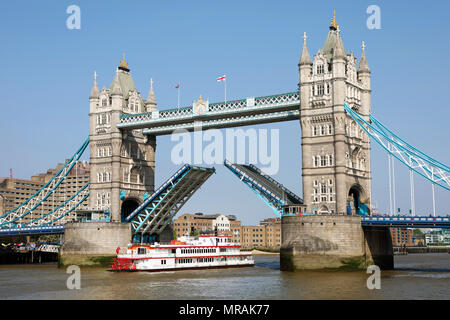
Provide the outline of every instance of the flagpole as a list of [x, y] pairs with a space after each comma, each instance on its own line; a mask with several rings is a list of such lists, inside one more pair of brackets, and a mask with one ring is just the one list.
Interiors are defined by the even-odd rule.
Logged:
[[181, 81], [179, 81], [178, 88], [178, 111], [180, 107], [180, 93]]
[[226, 88], [226, 84], [227, 82], [225, 77], [224, 82], [224, 89], [225, 93], [224, 94], [225, 106], [225, 108], [227, 103]]

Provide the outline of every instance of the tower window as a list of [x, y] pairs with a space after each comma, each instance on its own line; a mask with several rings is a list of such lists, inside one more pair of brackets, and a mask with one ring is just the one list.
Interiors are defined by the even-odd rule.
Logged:
[[318, 90], [318, 95], [321, 96], [319, 95], [324, 95], [324, 86], [325, 85], [321, 84], [317, 86]]
[[314, 165], [314, 167], [318, 167], [319, 165], [320, 160], [320, 156], [315, 156], [317, 157], [313, 157]]
[[317, 74], [323, 74], [324, 72], [324, 65], [317, 65]]

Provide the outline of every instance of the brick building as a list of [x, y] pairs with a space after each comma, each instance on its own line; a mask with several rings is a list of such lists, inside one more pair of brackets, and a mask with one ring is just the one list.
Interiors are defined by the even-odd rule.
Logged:
[[[42, 173], [31, 177], [31, 179], [5, 178], [0, 178], [0, 215], [13, 209], [32, 196], [60, 171], [64, 164], [58, 164], [56, 168], [48, 169], [46, 173]], [[35, 219], [51, 211], [67, 200], [72, 196], [80, 189], [89, 182], [90, 167], [88, 162], [78, 162], [72, 169], [65, 179], [61, 183], [54, 193], [49, 196], [47, 200], [40, 205], [29, 214], [24, 217], [20, 222], [27, 222], [32, 219]], [[88, 201], [84, 201], [78, 209], [84, 209], [88, 206]]]
[[281, 220], [272, 218], [262, 220], [258, 226], [242, 226], [240, 221], [234, 216], [230, 215], [226, 216], [222, 214], [207, 215], [200, 213], [194, 214], [184, 214], [173, 220], [173, 227], [176, 232], [177, 237], [190, 234], [194, 232], [200, 235], [215, 234], [217, 228], [218, 235], [226, 235], [231, 237], [234, 243], [240, 243], [243, 249], [260, 248], [269, 248], [276, 249], [281, 246]]
[[415, 246], [417, 245], [413, 238], [413, 231], [412, 229], [402, 228], [396, 228], [392, 227], [394, 228], [390, 228], [392, 240], [392, 244], [394, 247], [397, 246], [404, 246], [408, 247]]

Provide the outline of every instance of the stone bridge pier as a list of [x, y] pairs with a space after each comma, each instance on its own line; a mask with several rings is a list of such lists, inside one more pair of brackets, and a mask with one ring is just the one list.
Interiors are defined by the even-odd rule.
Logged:
[[361, 217], [355, 216], [325, 215], [316, 215], [314, 216], [286, 216], [282, 218], [282, 244], [280, 252], [280, 269], [286, 271], [324, 269], [365, 269], [371, 265], [376, 265], [385, 270], [393, 269], [394, 265], [391, 234], [388, 227], [361, 227]]

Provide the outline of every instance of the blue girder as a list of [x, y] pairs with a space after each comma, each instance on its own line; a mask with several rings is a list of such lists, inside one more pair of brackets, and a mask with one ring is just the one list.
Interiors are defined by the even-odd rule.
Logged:
[[65, 230], [65, 226], [63, 225], [57, 225], [53, 226], [46, 226], [34, 227], [16, 228], [0, 229], [0, 236], [14, 236], [23, 235], [21, 236], [28, 235], [34, 235], [57, 234], [64, 234]]
[[233, 164], [229, 161], [225, 159], [224, 165], [245, 184], [259, 197], [268, 205], [277, 216], [281, 217], [283, 214], [283, 207], [292, 204], [303, 204], [303, 200], [294, 193], [267, 175], [264, 174], [260, 169], [253, 165], [243, 165]]
[[[70, 172], [82, 155], [86, 149], [89, 144], [89, 139], [88, 137], [77, 151], [56, 174], [41, 188], [32, 196], [30, 197], [18, 206], [10, 211], [0, 216], [0, 225], [9, 224], [21, 219], [30, 213], [38, 207], [55, 191]], [[33, 203], [32, 200], [36, 201], [42, 192], [44, 193], [41, 199], [37, 203]], [[45, 190], [54, 182], [56, 183], [49, 190]], [[27, 208], [26, 205], [30, 203], [31, 201], [31, 208]], [[19, 211], [18, 213], [15, 211]]]
[[160, 234], [182, 206], [203, 184], [216, 170], [213, 168], [206, 168], [189, 165], [184, 165], [139, 206], [138, 208], [125, 218], [125, 222], [131, 222], [132, 228], [134, 234], [146, 235]]
[[388, 227], [411, 228], [450, 228], [450, 217], [428, 217], [418, 216], [414, 217], [394, 216], [363, 216], [361, 222], [362, 226], [369, 227]]
[[345, 103], [345, 110], [361, 128], [387, 152], [397, 159], [404, 165], [424, 178], [450, 192], [450, 167], [449, 167], [427, 155], [404, 141], [383, 125], [374, 117], [370, 116], [371, 124]]

